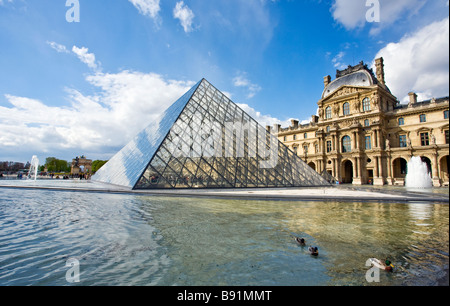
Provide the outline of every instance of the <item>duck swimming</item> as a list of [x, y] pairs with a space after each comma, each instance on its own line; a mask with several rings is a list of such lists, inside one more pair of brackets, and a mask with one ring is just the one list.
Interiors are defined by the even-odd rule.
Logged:
[[314, 256], [318, 256], [319, 254], [318, 248], [316, 247], [314, 247], [310, 246], [308, 250], [309, 250], [310, 254]]
[[390, 260], [386, 259], [385, 262], [386, 266], [385, 270], [391, 272], [393, 271], [394, 267], [394, 266], [391, 262]]
[[369, 259], [373, 265], [374, 266], [378, 268], [386, 271], [391, 272], [393, 271], [394, 266], [391, 262], [390, 260], [386, 259], [384, 263], [380, 262], [382, 261], [376, 258], [371, 258]]
[[305, 246], [305, 239], [303, 238], [295, 237], [295, 241], [302, 246]]

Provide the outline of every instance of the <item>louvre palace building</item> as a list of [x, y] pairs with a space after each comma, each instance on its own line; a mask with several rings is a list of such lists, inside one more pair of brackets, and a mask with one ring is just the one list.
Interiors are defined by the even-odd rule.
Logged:
[[344, 70], [337, 70], [336, 79], [332, 80], [330, 76], [324, 77], [324, 89], [318, 104], [318, 115], [313, 115], [310, 124], [300, 126], [298, 120], [292, 120], [290, 127], [273, 126], [274, 132], [278, 132], [278, 139], [288, 147], [312, 168], [323, 176], [342, 183], [385, 185], [404, 185], [407, 169], [407, 164], [413, 156], [420, 156], [428, 167], [434, 186], [449, 186], [449, 97], [435, 98], [419, 102], [415, 93], [409, 93], [409, 104], [401, 104], [385, 83], [383, 58], [377, 58], [375, 64], [375, 72], [362, 62], [355, 66], [349, 66]]

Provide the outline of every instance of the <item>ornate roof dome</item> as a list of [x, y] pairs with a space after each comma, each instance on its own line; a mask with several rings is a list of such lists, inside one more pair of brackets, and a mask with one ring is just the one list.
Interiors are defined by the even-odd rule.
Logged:
[[375, 76], [373, 70], [368, 68], [367, 65], [362, 62], [355, 66], [348, 66], [348, 68], [343, 70], [337, 70], [336, 79], [326, 85], [322, 95], [322, 99], [323, 99], [330, 95], [341, 87], [345, 85], [350, 86], [370, 86], [374, 85], [379, 84], [384, 88], [390, 92], [388, 88], [384, 85], [379, 82]]
[[322, 99], [328, 96], [338, 89], [342, 86], [346, 85], [353, 86], [373, 86], [376, 82], [369, 72], [365, 70], [360, 70], [360, 71], [349, 74], [341, 77], [333, 81], [325, 87], [324, 92], [323, 90]]

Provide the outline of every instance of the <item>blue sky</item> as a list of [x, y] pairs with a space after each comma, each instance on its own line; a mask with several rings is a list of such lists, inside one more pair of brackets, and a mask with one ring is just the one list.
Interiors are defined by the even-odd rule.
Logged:
[[[66, 0], [0, 0], [0, 160], [28, 161], [35, 154], [42, 160], [51, 156], [69, 160], [83, 154], [92, 159], [108, 159], [195, 83], [204, 77], [263, 124], [281, 123], [285, 127], [292, 117], [306, 123], [315, 113], [323, 88], [323, 77], [330, 74], [334, 80], [336, 70], [363, 61], [371, 66], [375, 58], [381, 56], [385, 58], [387, 84], [400, 101], [404, 101], [409, 91], [416, 91], [422, 99], [449, 95], [449, 27], [448, 0], [183, 0], [79, 0], [66, 4]], [[79, 7], [79, 22], [67, 22], [66, 13]], [[379, 5], [379, 19], [372, 23], [365, 15]]]

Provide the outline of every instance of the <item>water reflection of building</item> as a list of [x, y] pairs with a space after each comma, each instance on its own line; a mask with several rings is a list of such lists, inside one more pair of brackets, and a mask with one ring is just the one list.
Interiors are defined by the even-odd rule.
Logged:
[[71, 175], [78, 176], [76, 175], [85, 174], [90, 174], [92, 170], [92, 160], [88, 159], [83, 155], [80, 157], [76, 156], [76, 158], [72, 160], [71, 169]]
[[363, 184], [372, 183], [376, 185], [403, 185], [408, 162], [412, 156], [421, 156], [428, 166], [435, 186], [449, 185], [449, 97], [418, 102], [416, 93], [410, 93], [410, 100], [408, 105], [401, 104], [385, 84], [383, 57], [376, 61], [376, 74], [362, 62], [355, 66], [349, 66], [346, 70], [337, 71], [336, 79], [332, 81], [330, 75], [324, 78], [324, 90], [318, 104], [318, 116], [314, 115], [310, 124], [300, 126], [298, 121], [292, 119], [291, 126], [283, 128], [279, 125], [275, 126], [280, 140], [318, 172], [327, 172], [343, 183]]

